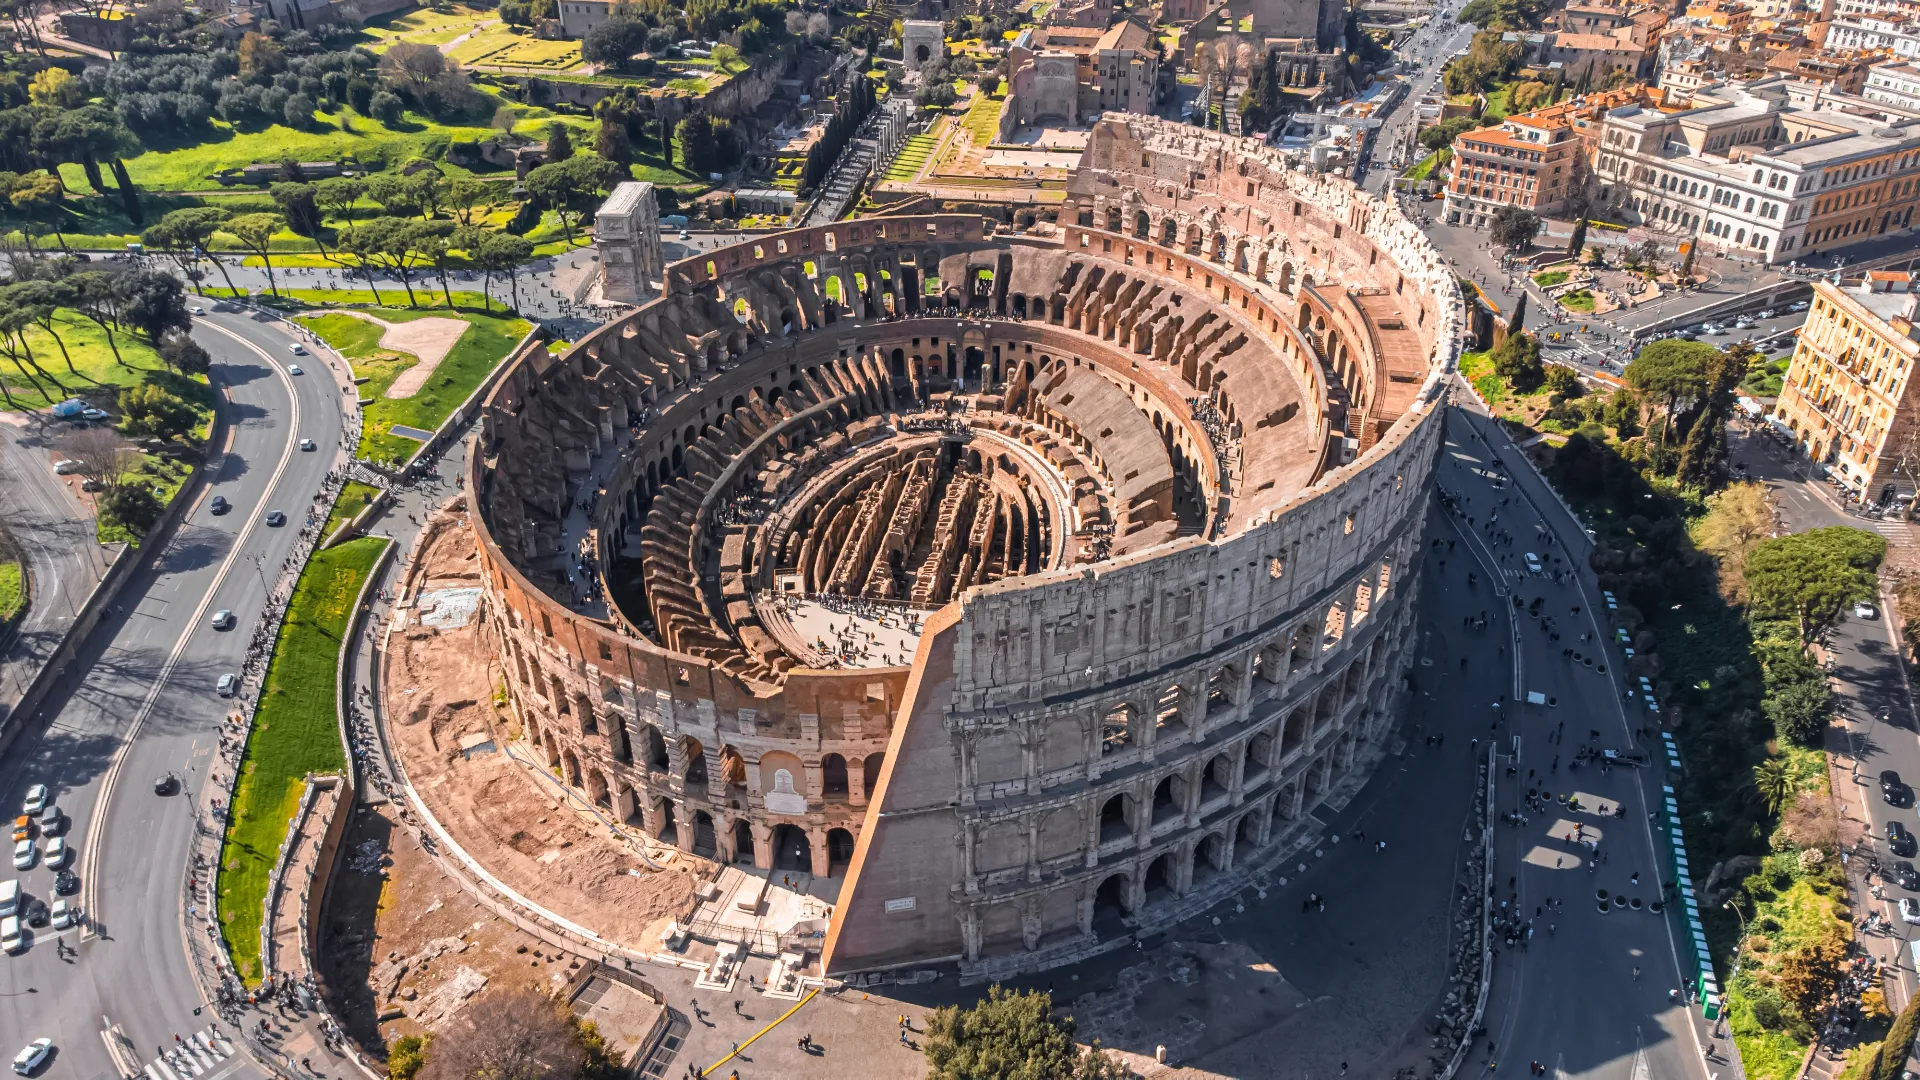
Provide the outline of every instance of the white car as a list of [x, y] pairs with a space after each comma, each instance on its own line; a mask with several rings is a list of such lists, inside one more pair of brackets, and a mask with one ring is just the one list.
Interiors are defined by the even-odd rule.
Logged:
[[217, 631], [229, 630], [234, 626], [236, 619], [232, 611], [228, 609], [220, 609], [211, 617], [210, 626]]
[[290, 352], [294, 355], [306, 355], [306, 351], [303, 344], [295, 342], [290, 344]]
[[1767, 308], [1759, 312], [1759, 319], [1765, 320], [1774, 318], [1777, 313], [1775, 309], [1771, 308]]
[[59, 869], [65, 864], [71, 852], [65, 837], [54, 837], [44, 840], [43, 844], [44, 856], [46, 864], [49, 869]]
[[1853, 609], [1853, 613], [1855, 617], [1869, 620], [1877, 618], [1877, 610], [1874, 605], [1862, 602], [1855, 605]]
[[310, 452], [316, 450], [316, 444], [314, 440], [310, 439], [301, 439], [299, 446], [300, 450]]
[[35, 784], [28, 789], [23, 804], [23, 813], [30, 815], [38, 815], [43, 812], [50, 801], [48, 788], [43, 784]]
[[21, 1075], [30, 1075], [34, 1069], [43, 1063], [50, 1053], [53, 1045], [52, 1038], [41, 1038], [30, 1043], [16, 1054], [12, 1062], [12, 1068], [15, 1073]]
[[1538, 574], [1542, 572], [1542, 565], [1537, 555], [1531, 552], [1524, 553], [1524, 560], [1527, 568], [1530, 573]]
[[198, 316], [203, 316], [205, 313], [204, 307], [200, 305], [195, 305], [190, 308], [191, 314]]
[[110, 419], [110, 414], [105, 410], [97, 408], [88, 408], [81, 413], [83, 418], [90, 421], [102, 421]]
[[50, 906], [51, 927], [55, 930], [65, 930], [75, 925], [73, 911], [65, 897], [56, 897]]
[[231, 673], [226, 673], [221, 675], [217, 681], [217, 693], [222, 697], [234, 697], [237, 687], [237, 677]]
[[53, 468], [57, 475], [72, 475], [81, 471], [82, 466], [80, 462], [72, 459], [63, 459], [55, 462]]
[[13, 855], [13, 865], [16, 870], [27, 870], [33, 867], [37, 858], [37, 850], [30, 838], [16, 842]]
[[1899, 905], [1902, 921], [1912, 924], [1920, 924], [1920, 900], [1909, 896], [1900, 898]]
[[298, 364], [290, 365], [289, 370], [290, 375], [298, 376], [303, 375], [303, 370]]

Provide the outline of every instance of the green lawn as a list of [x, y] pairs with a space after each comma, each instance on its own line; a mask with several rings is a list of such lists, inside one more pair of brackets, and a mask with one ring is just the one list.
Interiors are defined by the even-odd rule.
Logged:
[[916, 134], [909, 137], [896, 158], [886, 171], [883, 179], [907, 182], [913, 181], [937, 146], [937, 138], [929, 134]]
[[1595, 309], [1595, 298], [1589, 289], [1573, 289], [1557, 298], [1560, 305], [1571, 311], [1583, 313], [1592, 313]]
[[20, 614], [26, 599], [23, 565], [16, 558], [9, 554], [0, 557], [0, 625], [8, 624]]
[[251, 985], [262, 977], [259, 935], [269, 878], [290, 821], [299, 804], [307, 774], [340, 772], [346, 765], [336, 720], [336, 664], [354, 599], [387, 540], [362, 538], [313, 555], [302, 575], [281, 628], [245, 752], [222, 853], [218, 903], [223, 936], [239, 974]]
[[[302, 319], [352, 363], [355, 375], [369, 380], [359, 388], [362, 397], [372, 402], [363, 408], [363, 437], [356, 454], [368, 460], [403, 461], [420, 446], [417, 441], [388, 433], [395, 423], [433, 431], [460, 405], [530, 329], [529, 322], [504, 314], [479, 311], [479, 294], [454, 293], [457, 308], [429, 307], [418, 309], [367, 307], [369, 313], [392, 323], [432, 316], [461, 318], [470, 326], [418, 393], [400, 400], [382, 396], [401, 372], [417, 363], [417, 358], [377, 347], [384, 330], [363, 320], [339, 314], [319, 314]], [[312, 292], [318, 302], [359, 307], [373, 299], [365, 290], [343, 293]], [[405, 295], [383, 290], [382, 295], [389, 303]]]
[[517, 31], [500, 22], [481, 30], [452, 48], [448, 55], [453, 59], [469, 65], [507, 65], [564, 70], [581, 64], [580, 44], [579, 40], [555, 40], [538, 38], [530, 32]]
[[409, 10], [395, 15], [379, 17], [368, 21], [360, 33], [369, 40], [369, 47], [377, 52], [387, 45], [400, 41], [424, 44], [443, 45], [484, 24], [498, 21], [498, 12], [455, 5], [449, 13], [426, 8]]
[[380, 488], [358, 481], [349, 481], [338, 497], [321, 532], [322, 538], [331, 536], [338, 527], [351, 520], [380, 493]]
[[1443, 148], [1422, 159], [1404, 173], [1405, 178], [1418, 182], [1428, 178], [1436, 168], [1444, 164], [1451, 156], [1451, 148]]
[[[104, 330], [88, 318], [64, 309], [55, 315], [54, 325], [59, 341], [36, 323], [26, 333], [27, 345], [45, 376], [13, 358], [0, 359], [0, 407], [15, 411], [46, 408], [69, 397], [83, 397], [105, 408], [112, 408], [119, 389], [137, 386], [155, 372], [169, 374], [156, 351], [135, 334], [117, 329], [112, 336], [121, 358], [117, 362]], [[202, 378], [198, 391], [178, 391], [210, 410], [213, 399]]]
[[1005, 94], [985, 95], [976, 93], [963, 122], [975, 145], [985, 148], [997, 140], [1001, 116], [1006, 103]]
[[1569, 279], [1571, 275], [1569, 271], [1556, 269], [1542, 272], [1534, 276], [1533, 281], [1542, 288], [1549, 288], [1563, 283]]

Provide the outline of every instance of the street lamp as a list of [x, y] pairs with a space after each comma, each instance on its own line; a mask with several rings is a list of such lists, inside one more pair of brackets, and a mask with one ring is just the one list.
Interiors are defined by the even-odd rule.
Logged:
[[1733, 954], [1733, 971], [1729, 979], [1738, 974], [1741, 948], [1747, 935], [1746, 926], [1743, 913], [1739, 909], [1734, 900], [1730, 898], [1722, 904], [1723, 909], [1733, 912], [1739, 920], [1740, 934], [1735, 946]]

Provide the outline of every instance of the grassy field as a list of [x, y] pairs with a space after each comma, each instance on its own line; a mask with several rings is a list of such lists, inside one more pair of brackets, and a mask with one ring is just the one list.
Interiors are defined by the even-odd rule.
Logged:
[[963, 121], [965, 128], [971, 136], [975, 145], [984, 148], [997, 141], [1001, 116], [1006, 103], [1003, 93], [990, 96], [976, 93]]
[[417, 9], [371, 20], [361, 30], [370, 49], [377, 52], [396, 42], [403, 41], [421, 44], [444, 45], [485, 24], [498, 22], [497, 12], [454, 5], [452, 11], [444, 13], [428, 9]]
[[0, 554], [0, 627], [9, 624], [22, 612], [26, 598], [26, 586], [23, 567], [20, 561], [10, 553]]
[[353, 602], [387, 540], [362, 538], [313, 555], [300, 579], [278, 637], [248, 742], [222, 851], [218, 902], [223, 935], [238, 972], [251, 986], [262, 978], [259, 935], [270, 876], [290, 820], [298, 807], [307, 774], [337, 772], [346, 767], [336, 719], [336, 664]]
[[[363, 408], [363, 435], [357, 454], [369, 460], [402, 461], [420, 446], [415, 440], [389, 434], [392, 425], [401, 424], [431, 431], [437, 428], [472, 392], [531, 328], [528, 322], [505, 314], [480, 311], [478, 294], [455, 293], [456, 308], [437, 307], [417, 309], [369, 307], [367, 312], [392, 323], [432, 316], [458, 317], [470, 326], [418, 393], [403, 399], [387, 399], [383, 393], [403, 371], [417, 363], [417, 358], [377, 347], [384, 330], [373, 324], [342, 314], [319, 314], [302, 320], [350, 361], [356, 376], [367, 378], [360, 394], [373, 402]], [[363, 291], [346, 294], [316, 294], [331, 298], [331, 306], [359, 305], [372, 296]]]
[[379, 494], [379, 489], [371, 485], [357, 481], [349, 481], [338, 497], [321, 532], [323, 538], [330, 536], [341, 525], [351, 520]]
[[883, 179], [907, 182], [914, 180], [920, 170], [937, 147], [937, 139], [929, 134], [916, 134], [909, 137], [896, 158], [886, 171]]
[[1557, 269], [1542, 272], [1535, 275], [1533, 279], [1536, 284], [1543, 288], [1548, 288], [1566, 282], [1571, 275], [1569, 271]]
[[483, 28], [451, 49], [448, 56], [467, 65], [506, 65], [564, 70], [578, 66], [582, 61], [579, 41], [542, 39], [499, 23]]
[[[110, 409], [120, 389], [139, 385], [155, 372], [167, 372], [155, 349], [125, 330], [113, 334], [122, 363], [116, 361], [105, 332], [94, 322], [74, 312], [62, 310], [55, 315], [54, 327], [66, 348], [65, 357], [54, 337], [36, 324], [26, 331], [27, 344], [39, 365], [59, 386], [35, 372], [31, 379], [13, 359], [0, 360], [0, 384], [4, 385], [6, 396], [0, 398], [0, 407], [17, 411], [45, 408], [69, 397], [81, 397]], [[201, 381], [201, 392], [184, 394], [210, 410], [212, 398]]]

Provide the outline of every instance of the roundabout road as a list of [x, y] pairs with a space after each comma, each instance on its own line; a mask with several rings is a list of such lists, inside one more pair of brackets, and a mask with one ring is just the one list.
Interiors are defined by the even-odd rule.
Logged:
[[[190, 508], [155, 559], [132, 578], [83, 649], [69, 679], [55, 690], [0, 772], [0, 797], [12, 815], [30, 784], [46, 783], [64, 812], [90, 931], [37, 932], [23, 954], [0, 958], [0, 1030], [17, 1041], [52, 1036], [59, 1053], [39, 1077], [94, 1078], [145, 1066], [158, 1052], [212, 1022], [188, 965], [184, 940], [183, 879], [197, 802], [230, 702], [214, 692], [219, 674], [240, 671], [248, 640], [262, 616], [268, 587], [297, 539], [299, 525], [337, 457], [344, 415], [339, 384], [319, 357], [293, 358], [285, 335], [243, 313], [218, 312], [196, 320], [195, 338], [208, 349], [227, 433], [197, 488], [184, 493]], [[15, 875], [28, 895], [51, 901], [53, 873], [42, 864]], [[209, 1080], [257, 1071], [237, 1054], [202, 1071]], [[157, 797], [151, 781], [169, 771], [184, 779], [184, 791]], [[127, 1052], [116, 1062], [101, 1034], [111, 1024], [125, 1033]], [[207, 624], [212, 612], [224, 608], [236, 614], [232, 630], [216, 631]], [[263, 516], [275, 508], [289, 515], [286, 527], [268, 528]], [[231, 501], [231, 512], [215, 517], [209, 507], [216, 493]], [[293, 377], [287, 367], [298, 358], [307, 372]], [[301, 438], [314, 439], [317, 451], [297, 450]]]

